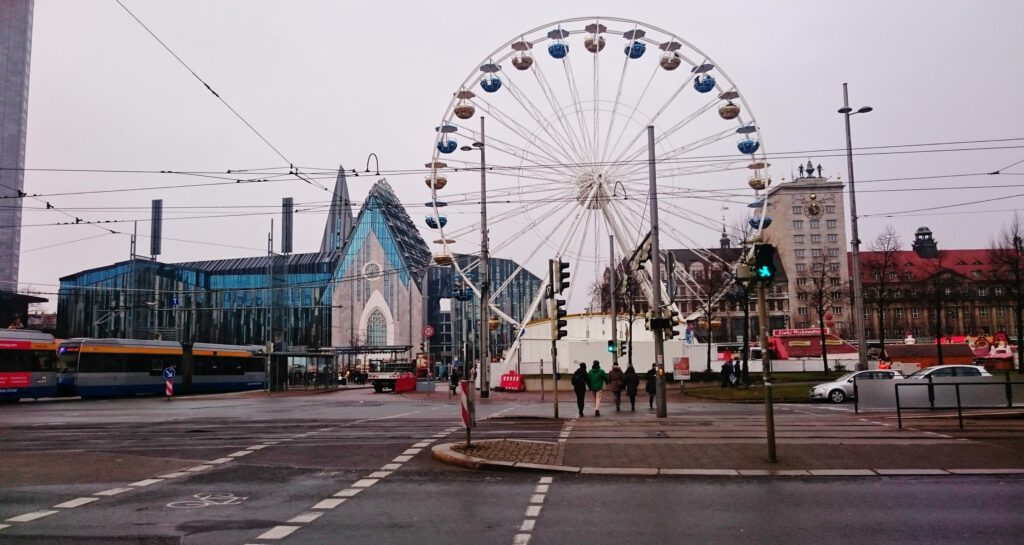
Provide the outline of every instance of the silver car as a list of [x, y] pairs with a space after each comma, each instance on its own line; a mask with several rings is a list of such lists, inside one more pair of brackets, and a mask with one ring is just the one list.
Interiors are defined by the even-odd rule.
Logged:
[[897, 379], [903, 379], [902, 374], [895, 370], [867, 370], [853, 372], [842, 375], [834, 381], [817, 385], [810, 389], [810, 399], [826, 399], [834, 403], [841, 403], [854, 397], [854, 380]]
[[988, 377], [993, 376], [983, 366], [969, 365], [962, 364], [958, 365], [943, 365], [927, 367], [908, 376], [907, 379], [926, 380], [930, 377], [935, 378], [946, 377]]

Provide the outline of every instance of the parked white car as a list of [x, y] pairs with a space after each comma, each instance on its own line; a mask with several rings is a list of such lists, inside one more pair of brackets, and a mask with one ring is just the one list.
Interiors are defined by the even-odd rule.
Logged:
[[855, 397], [854, 390], [854, 380], [878, 380], [882, 379], [891, 380], [904, 378], [902, 374], [895, 370], [868, 370], [852, 372], [842, 375], [834, 381], [817, 385], [810, 389], [810, 399], [826, 399], [834, 403], [840, 403]]
[[907, 377], [909, 379], [922, 380], [926, 380], [930, 377], [934, 378], [947, 377], [988, 377], [993, 376], [983, 366], [969, 365], [943, 365], [928, 367], [912, 374]]

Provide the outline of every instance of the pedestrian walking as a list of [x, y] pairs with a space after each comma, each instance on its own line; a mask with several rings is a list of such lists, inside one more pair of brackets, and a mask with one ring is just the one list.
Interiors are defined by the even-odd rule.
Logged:
[[654, 410], [654, 404], [657, 388], [657, 365], [653, 363], [651, 369], [646, 374], [646, 381], [645, 390], [649, 395], [649, 408]]
[[735, 387], [740, 386], [742, 377], [741, 374], [741, 363], [739, 357], [734, 355], [732, 358], [732, 374], [730, 378], [730, 384]]
[[725, 388], [731, 386], [730, 378], [733, 372], [733, 367], [732, 360], [729, 360], [722, 364], [721, 373], [721, 388]]
[[453, 369], [450, 376], [450, 396], [455, 394], [457, 390], [461, 377], [461, 372], [457, 369]]
[[611, 370], [608, 374], [608, 380], [613, 397], [617, 413], [621, 411], [621, 395], [625, 386], [624, 373], [617, 363], [613, 363], [613, 366]]
[[630, 410], [635, 412], [635, 405], [639, 382], [639, 378], [633, 366], [629, 365], [624, 373], [625, 387], [627, 395], [630, 401], [631, 408]]
[[595, 416], [600, 416], [600, 408], [601, 394], [605, 385], [608, 381], [608, 375], [600, 366], [599, 360], [594, 360], [591, 369], [588, 374], [588, 386], [594, 395]]
[[584, 410], [585, 398], [588, 386], [588, 375], [585, 363], [580, 362], [578, 369], [572, 374], [571, 382], [576, 396], [576, 400], [580, 417], [584, 417]]

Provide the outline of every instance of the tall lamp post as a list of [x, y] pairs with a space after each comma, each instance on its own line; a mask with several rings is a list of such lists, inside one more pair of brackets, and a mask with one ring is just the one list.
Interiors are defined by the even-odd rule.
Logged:
[[480, 345], [480, 398], [489, 398], [489, 339], [489, 257], [486, 194], [486, 171], [485, 148], [484, 116], [480, 116], [480, 139], [471, 146], [462, 146], [462, 151], [470, 151], [476, 149], [480, 151], [481, 193], [480, 202], [481, 226], [481, 248], [479, 265], [480, 317], [479, 339]]
[[843, 83], [843, 107], [837, 112], [844, 115], [849, 186], [849, 194], [851, 214], [852, 248], [852, 256], [851, 273], [852, 279], [855, 326], [858, 348], [858, 370], [868, 369], [862, 281], [860, 269], [860, 242], [858, 228], [858, 217], [856, 205], [852, 145], [850, 123], [850, 116], [870, 112], [874, 109], [869, 106], [864, 106], [855, 111], [849, 106], [847, 83]]

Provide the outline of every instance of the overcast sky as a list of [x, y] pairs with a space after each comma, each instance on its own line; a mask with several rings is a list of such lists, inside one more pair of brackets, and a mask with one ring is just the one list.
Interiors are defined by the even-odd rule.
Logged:
[[[798, 154], [824, 166], [825, 175], [848, 177], [842, 152], [802, 152], [844, 147], [841, 83], [849, 81], [852, 106], [873, 105], [875, 112], [854, 118], [854, 146], [893, 146], [990, 140], [1006, 141], [887, 150], [912, 153], [863, 156], [855, 162], [862, 238], [866, 243], [891, 223], [908, 246], [915, 227], [928, 225], [944, 248], [983, 247], [1023, 203], [1024, 162], [997, 176], [931, 177], [992, 172], [1024, 159], [1024, 114], [1018, 92], [1024, 87], [1024, 42], [1020, 32], [1024, 3], [1011, 1], [633, 2], [585, 1], [492, 3], [485, 2], [191, 1], [123, 0], [125, 4], [289, 160], [305, 169], [364, 168], [368, 153], [377, 153], [382, 170], [421, 169], [432, 153], [434, 128], [462, 80], [495, 49], [528, 29], [565, 18], [593, 15], [625, 17], [660, 26], [699, 47], [727, 71], [754, 111], [768, 154]], [[224, 171], [286, 166], [285, 162], [218, 101], [113, 0], [36, 0], [31, 67], [27, 168], [32, 169]], [[162, 261], [171, 262], [265, 254], [267, 231], [285, 195], [305, 204], [328, 200], [325, 191], [285, 176], [274, 183], [47, 196], [42, 199], [84, 220], [147, 219], [150, 199], [163, 198], [167, 208]], [[90, 226], [38, 226], [68, 219], [27, 198], [22, 242], [21, 283], [44, 292], [55, 291], [58, 277], [129, 257], [129, 237], [112, 234], [61, 246], [47, 246], [103, 234]], [[66, 173], [31, 171], [26, 174], [26, 192], [46, 194], [203, 183], [209, 179], [162, 174]], [[324, 213], [297, 214], [295, 251], [317, 251], [323, 227]], [[387, 177], [403, 202], [420, 203], [430, 199], [420, 173]], [[800, 159], [772, 160], [771, 176], [789, 178]], [[361, 201], [375, 177], [349, 179], [353, 199]], [[715, 246], [718, 237], [711, 230], [693, 233], [700, 244]], [[196, 219], [194, 215], [262, 213], [258, 215]], [[1005, 148], [980, 151], [940, 151], [967, 147]], [[126, 234], [133, 228], [129, 223], [108, 226]], [[263, 206], [267, 208], [200, 209], [196, 207]], [[419, 225], [425, 210], [409, 210]], [[140, 253], [148, 253], [148, 239], [140, 239]], [[998, 199], [965, 207], [963, 202]]]

